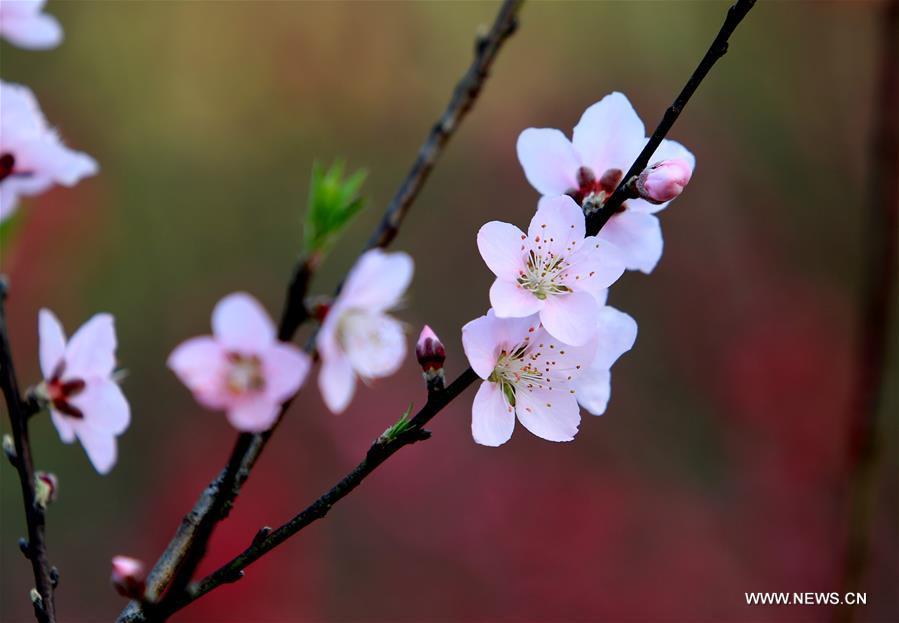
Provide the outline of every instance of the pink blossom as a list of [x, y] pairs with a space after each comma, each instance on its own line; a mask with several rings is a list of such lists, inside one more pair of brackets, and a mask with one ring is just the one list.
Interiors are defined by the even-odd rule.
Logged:
[[511, 437], [516, 416], [521, 423], [536, 436], [552, 441], [571, 441], [577, 432], [580, 421], [579, 408], [573, 383], [594, 357], [596, 350], [596, 339], [580, 347], [568, 346], [553, 338], [540, 324], [536, 315], [526, 318], [498, 318], [492, 309], [487, 314], [466, 324], [462, 331], [463, 348], [472, 368], [484, 382], [480, 385], [472, 406], [472, 435], [477, 443], [490, 446], [502, 445]]
[[670, 201], [680, 195], [692, 176], [692, 166], [683, 159], [670, 159], [653, 164], [641, 173], [637, 181], [637, 188], [642, 198], [652, 203], [659, 204]]
[[111, 565], [112, 569], [110, 579], [114, 587], [119, 594], [125, 597], [138, 599], [143, 596], [145, 589], [146, 572], [144, 563], [137, 559], [130, 557], [121, 555], [113, 557]]
[[305, 380], [311, 365], [311, 358], [294, 345], [278, 341], [274, 324], [262, 306], [250, 295], [241, 292], [228, 295], [215, 306], [212, 316], [213, 335], [196, 337], [183, 342], [169, 356], [167, 365], [193, 393], [196, 400], [207, 408], [226, 411], [229, 422], [240, 431], [257, 433], [269, 429], [276, 421], [282, 404], [299, 390]]
[[387, 253], [379, 249], [372, 249], [363, 254], [350, 272], [340, 293], [325, 318], [317, 337], [317, 348], [322, 360], [322, 368], [318, 380], [325, 404], [334, 413], [342, 413], [349, 404], [355, 391], [357, 376], [367, 380], [389, 376], [400, 367], [407, 351], [402, 324], [386, 313], [397, 305], [411, 281], [414, 267], [411, 257], [404, 253]]
[[88, 155], [68, 149], [62, 142], [55, 130], [49, 127], [32, 92], [27, 87], [0, 81], [0, 223], [15, 211], [19, 196], [29, 196], [44, 192], [55, 184], [72, 186], [86, 176], [94, 175], [98, 170], [96, 162]]
[[40, 365], [44, 378], [40, 391], [50, 404], [51, 419], [64, 443], [71, 443], [77, 437], [95, 468], [101, 474], [108, 473], [117, 460], [116, 437], [126, 430], [130, 422], [130, 407], [114, 378], [116, 339], [113, 316], [106, 314], [97, 314], [81, 327], [67, 343], [62, 326], [52, 312], [43, 308], [39, 314]]
[[52, 16], [42, 13], [46, 0], [3, 0], [0, 4], [0, 37], [4, 37], [10, 42], [20, 47], [28, 49], [45, 49], [55, 47], [62, 41], [63, 33], [59, 22]]
[[[587, 109], [574, 129], [571, 142], [560, 130], [528, 128], [520, 134], [517, 144], [518, 156], [529, 182], [544, 196], [568, 194], [581, 203], [589, 200], [600, 204], [612, 193], [647, 141], [644, 125], [625, 96], [615, 91]], [[659, 220], [654, 214], [668, 204], [655, 205], [642, 199], [630, 199], [624, 203], [624, 210], [614, 215], [599, 234], [600, 238], [614, 243], [622, 249], [628, 269], [651, 273], [661, 256], [663, 244]], [[695, 165], [695, 157], [676, 141], [663, 140], [654, 155], [654, 160], [683, 159], [692, 171]]]
[[600, 308], [596, 318], [596, 352], [592, 361], [573, 382], [579, 404], [592, 415], [601, 415], [605, 412], [611, 393], [611, 368], [620, 356], [632, 348], [637, 336], [637, 323], [632, 317], [606, 304], [607, 290], [596, 297]]
[[613, 283], [623, 273], [624, 265], [614, 244], [585, 236], [585, 219], [581, 209], [569, 196], [543, 197], [526, 234], [513, 225], [497, 221], [489, 222], [480, 229], [477, 238], [480, 253], [490, 269], [497, 277], [490, 290], [490, 300], [497, 317], [524, 317], [539, 313], [541, 323], [552, 336], [564, 343], [578, 345], [586, 343], [594, 333], [595, 317], [599, 310], [594, 296]]

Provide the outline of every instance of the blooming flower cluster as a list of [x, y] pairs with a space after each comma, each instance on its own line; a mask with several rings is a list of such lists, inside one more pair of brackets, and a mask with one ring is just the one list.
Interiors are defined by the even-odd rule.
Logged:
[[[570, 441], [580, 425], [580, 406], [596, 416], [605, 412], [610, 396], [610, 367], [636, 340], [637, 326], [632, 317], [606, 305], [607, 290], [627, 269], [651, 272], [662, 254], [662, 236], [656, 213], [681, 192], [693, 173], [694, 158], [682, 145], [665, 139], [655, 153], [656, 162], [634, 180], [621, 179], [647, 142], [644, 127], [625, 96], [614, 92], [586, 110], [569, 141], [559, 130], [529, 128], [522, 132], [517, 143], [518, 155], [528, 181], [543, 195], [526, 233], [514, 225], [497, 221], [486, 223], [476, 237], [480, 254], [496, 278], [489, 291], [491, 310], [463, 327], [463, 347], [473, 369], [483, 381], [472, 406], [472, 433], [476, 442], [494, 447], [510, 439], [516, 417], [532, 433], [550, 441]], [[632, 189], [630, 197], [597, 236], [586, 236], [585, 212], [600, 208], [623, 181]]]

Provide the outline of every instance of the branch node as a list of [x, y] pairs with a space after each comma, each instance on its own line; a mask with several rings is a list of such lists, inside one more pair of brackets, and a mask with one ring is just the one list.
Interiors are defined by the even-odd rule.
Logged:
[[26, 559], [30, 560], [32, 555], [30, 545], [27, 539], [21, 536], [18, 540], [18, 545], [20, 550]]
[[13, 467], [18, 467], [18, 457], [12, 437], [8, 434], [4, 434], [2, 440], [2, 448], [5, 456]]
[[252, 541], [252, 545], [257, 545], [261, 542], [265, 540], [272, 532], [272, 528], [268, 526], [264, 526], [258, 530]]
[[51, 585], [53, 589], [57, 588], [59, 581], [60, 576], [58, 568], [54, 565], [50, 570], [50, 575]]

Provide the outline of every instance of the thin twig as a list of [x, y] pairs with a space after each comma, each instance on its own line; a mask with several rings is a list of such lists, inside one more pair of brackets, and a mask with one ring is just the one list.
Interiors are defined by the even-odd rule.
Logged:
[[55, 623], [54, 585], [54, 571], [49, 564], [45, 540], [45, 513], [43, 507], [35, 503], [35, 475], [29, 437], [28, 424], [29, 411], [19, 391], [8, 335], [5, 307], [7, 284], [5, 278], [0, 275], [0, 383], [9, 414], [16, 455], [14, 461], [21, 487], [29, 540], [23, 545], [23, 552], [31, 562], [37, 595], [31, 595], [36, 619], [42, 623]]
[[[264, 434], [240, 434], [227, 465], [203, 492], [191, 511], [184, 517], [178, 530], [149, 575], [144, 602], [132, 601], [119, 616], [120, 623], [155, 619], [169, 609], [155, 605], [168, 588], [175, 598], [180, 594], [205, 552], [206, 544], [216, 523], [225, 517], [277, 424]], [[388, 207], [384, 217], [365, 247], [384, 247], [390, 243], [448, 141], [476, 100], [500, 48], [516, 28], [518, 12], [524, 0], [504, 0], [489, 32], [478, 39], [473, 62], [455, 88], [448, 106], [423, 143], [414, 163]], [[304, 301], [313, 265], [304, 260], [296, 267], [290, 283], [278, 333], [280, 340], [291, 340], [297, 328], [307, 319]], [[293, 398], [282, 406], [282, 417]]]
[[[897, 261], [899, 252], [899, 116], [899, 0], [891, 0], [884, 5], [881, 23], [880, 70], [871, 138], [871, 153], [868, 167], [866, 225], [863, 240], [866, 253], [864, 269], [856, 371], [850, 415], [849, 456], [849, 527], [844, 554], [842, 583], [844, 592], [858, 592], [863, 582], [870, 552], [870, 534], [876, 489], [877, 465], [879, 461], [879, 420], [886, 369], [887, 348], [891, 342], [891, 313], [896, 291]], [[836, 621], [852, 621], [857, 609], [848, 604], [836, 611]]]
[[[365, 457], [353, 470], [326, 493], [289, 521], [273, 531], [267, 530], [258, 534], [244, 551], [227, 563], [198, 582], [191, 585], [185, 593], [175, 598], [167, 615], [182, 608], [221, 585], [235, 582], [242, 577], [245, 568], [315, 521], [324, 517], [334, 504], [350, 493], [373, 471], [401, 448], [430, 435], [423, 427], [445, 407], [461, 394], [480, 377], [470, 368], [466, 368], [444, 391], [429, 393], [428, 402], [412, 419], [403, 433], [385, 444], [381, 438], [370, 447]], [[667, 113], [653, 134], [656, 145], [664, 138], [692, 93], [698, 86], [714, 62], [723, 55], [723, 51], [707, 63], [708, 53], [678, 98], [680, 104], [673, 118]], [[720, 46], [722, 40], [726, 50], [727, 38], [753, 5], [755, 0], [740, 0], [729, 10], [727, 18], [712, 47]], [[646, 163], [651, 155], [644, 150], [637, 159]], [[605, 224], [606, 220], [595, 223], [595, 231], [587, 233], [594, 235]]]

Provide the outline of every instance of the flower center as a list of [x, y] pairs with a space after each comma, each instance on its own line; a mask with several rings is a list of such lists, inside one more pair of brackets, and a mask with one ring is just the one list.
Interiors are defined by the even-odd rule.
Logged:
[[531, 292], [539, 299], [543, 300], [550, 296], [568, 293], [572, 290], [564, 284], [565, 272], [569, 265], [565, 257], [560, 257], [551, 251], [547, 251], [545, 255], [530, 249], [527, 256], [525, 270], [520, 272], [517, 283], [525, 289]]
[[615, 191], [623, 176], [622, 170], [615, 168], [606, 170], [601, 177], [597, 179], [593, 170], [585, 166], [581, 166], [576, 173], [577, 188], [570, 189], [565, 193], [571, 197], [582, 207], [589, 203], [596, 206], [601, 206], [611, 194]]
[[240, 395], [251, 392], [261, 391], [265, 386], [265, 380], [260, 359], [256, 355], [249, 356], [233, 352], [226, 355], [230, 365], [226, 373], [226, 386], [230, 392]]
[[80, 379], [71, 379], [64, 381], [61, 378], [65, 368], [65, 362], [61, 361], [56, 368], [51, 379], [47, 380], [45, 384], [47, 397], [53, 405], [56, 410], [65, 415], [78, 419], [83, 419], [84, 416], [81, 410], [71, 404], [70, 399], [79, 394], [85, 389], [86, 384], [84, 380]]
[[15, 163], [15, 159], [13, 155], [9, 153], [0, 154], [0, 182], [1, 182], [13, 173]]
[[514, 407], [516, 403], [515, 395], [518, 388], [523, 387], [528, 389], [543, 388], [545, 379], [543, 372], [535, 366], [540, 354], [531, 354], [529, 346], [531, 345], [527, 341], [510, 352], [503, 350], [492, 373], [488, 379], [490, 382], [499, 383], [505, 397], [510, 405]]

